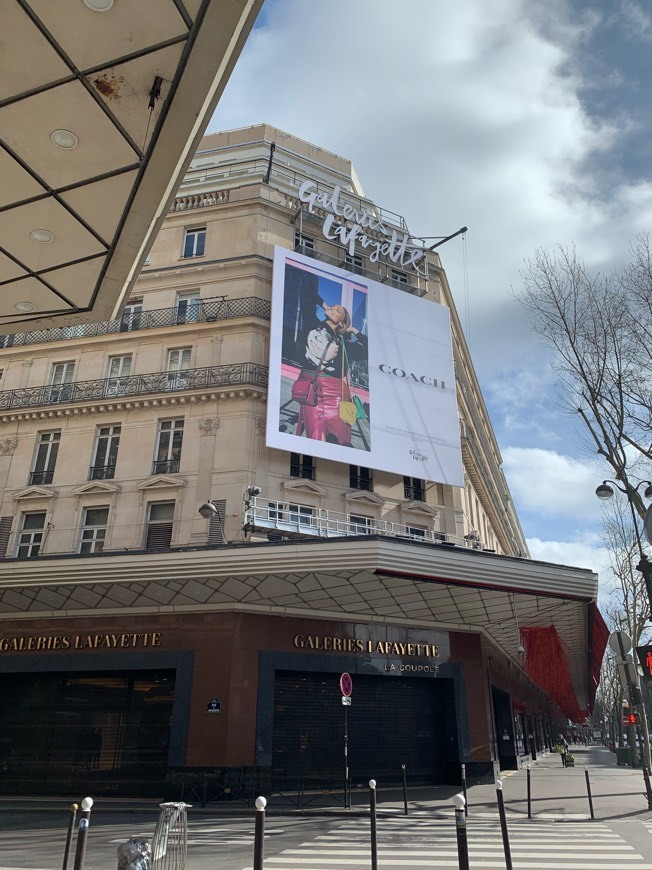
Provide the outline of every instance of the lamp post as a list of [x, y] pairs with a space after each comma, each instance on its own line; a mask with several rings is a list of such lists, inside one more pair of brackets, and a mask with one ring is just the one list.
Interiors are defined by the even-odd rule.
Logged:
[[[614, 652], [620, 653], [621, 661], [619, 668], [621, 675], [621, 684], [627, 689], [632, 707], [638, 712], [638, 719], [642, 733], [643, 766], [649, 805], [652, 809], [652, 792], [650, 788], [648, 776], [650, 760], [650, 741], [646, 713], [632, 656], [628, 655], [632, 643], [623, 632], [615, 632], [612, 636], [617, 646], [613, 646]], [[605, 480], [595, 489], [596, 496], [603, 500], [610, 500], [614, 495], [614, 487], [625, 495], [629, 504], [639, 557], [639, 561], [636, 568], [643, 575], [649, 607], [652, 614], [652, 562], [644, 551], [635, 508], [635, 504], [642, 508], [642, 503], [639, 491], [641, 487], [646, 486], [643, 495], [648, 500], [652, 499], [652, 481], [640, 481], [635, 487], [627, 482], [623, 485], [611, 480]], [[650, 521], [651, 511], [649, 507], [645, 513], [644, 531], [649, 544], [650, 540]], [[623, 636], [630, 645], [626, 649], [622, 642]]]

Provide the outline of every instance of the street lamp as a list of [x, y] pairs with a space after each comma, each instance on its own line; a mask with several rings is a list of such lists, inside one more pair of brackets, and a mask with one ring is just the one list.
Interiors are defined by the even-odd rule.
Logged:
[[[604, 480], [595, 490], [596, 496], [602, 500], [609, 500], [615, 495], [613, 486], [625, 495], [629, 504], [635, 533], [639, 556], [639, 562], [636, 566], [643, 576], [649, 604], [652, 612], [652, 563], [643, 549], [636, 513], [634, 507], [635, 500], [640, 504], [639, 488], [645, 485], [643, 496], [648, 500], [652, 499], [652, 481], [640, 481], [635, 487], [627, 483], [623, 486], [611, 480]], [[645, 515], [644, 530], [648, 543], [652, 543], [650, 539], [650, 523], [651, 509], [648, 508]]]

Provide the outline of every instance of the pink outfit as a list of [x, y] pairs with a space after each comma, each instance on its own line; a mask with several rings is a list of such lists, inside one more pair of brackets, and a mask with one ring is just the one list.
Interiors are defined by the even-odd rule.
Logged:
[[[317, 405], [301, 405], [295, 434], [318, 440], [332, 441], [345, 446], [351, 446], [351, 426], [341, 420], [339, 414], [339, 406], [343, 394], [344, 401], [351, 401], [349, 386], [346, 382], [342, 392], [342, 379], [320, 375], [317, 379], [316, 383]], [[304, 378], [301, 372], [298, 379]]]

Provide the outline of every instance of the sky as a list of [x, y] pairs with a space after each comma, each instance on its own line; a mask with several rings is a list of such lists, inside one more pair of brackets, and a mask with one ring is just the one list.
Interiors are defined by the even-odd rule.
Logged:
[[626, 259], [631, 239], [652, 225], [652, 182], [648, 177], [652, 120], [649, 109], [652, 48], [652, 4], [645, 0], [354, 0], [267, 0], [208, 129], [217, 131], [266, 122], [352, 160], [367, 196], [381, 206], [404, 216], [414, 236], [445, 236], [467, 225], [468, 233], [439, 248], [501, 450], [504, 469], [533, 558], [600, 570], [607, 564], [600, 542], [601, 507], [593, 492], [607, 473], [581, 445], [579, 424], [557, 409], [550, 358], [529, 328], [514, 295], [521, 289], [523, 262], [539, 248], [574, 245], [588, 266], [606, 271]]

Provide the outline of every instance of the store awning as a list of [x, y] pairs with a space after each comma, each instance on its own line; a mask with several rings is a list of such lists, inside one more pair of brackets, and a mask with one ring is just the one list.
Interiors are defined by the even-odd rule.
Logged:
[[263, 0], [56, 0], [7, 0], [2, 13], [3, 46], [0, 85], [0, 334], [112, 319], [119, 314], [258, 13]]
[[465, 549], [366, 536], [361, 538], [317, 539], [151, 553], [114, 553], [95, 558], [64, 557], [0, 562], [0, 609], [9, 620], [13, 614], [34, 617], [56, 610], [58, 615], [72, 616], [108, 608], [136, 607], [141, 611], [245, 610], [254, 612], [393, 623], [456, 631], [478, 631], [514, 664], [528, 673], [522, 642], [524, 630], [552, 625], [560, 641], [578, 711], [590, 710], [595, 692], [594, 678], [605, 643], [596, 633], [602, 621], [596, 608], [597, 576], [592, 571]]

